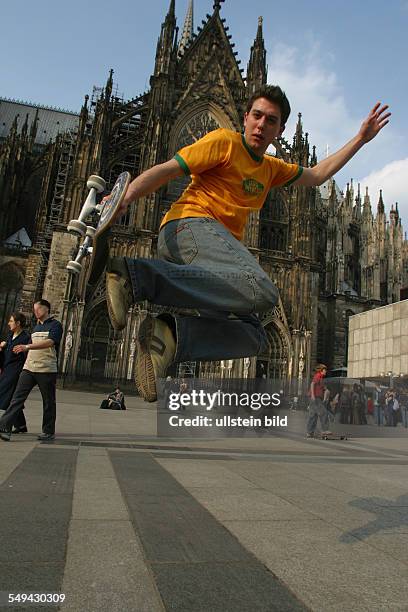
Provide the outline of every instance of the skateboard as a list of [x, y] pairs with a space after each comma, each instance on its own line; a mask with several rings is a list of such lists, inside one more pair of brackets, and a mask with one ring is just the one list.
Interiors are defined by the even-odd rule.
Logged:
[[325, 440], [347, 440], [348, 436], [345, 434], [341, 434], [330, 432], [332, 433], [326, 433], [318, 432], [314, 434], [314, 438], [316, 439]]
[[[90, 176], [87, 182], [87, 186], [90, 191], [78, 218], [70, 221], [67, 228], [69, 232], [78, 235], [84, 239], [78, 250], [77, 254], [74, 260], [69, 261], [66, 267], [72, 274], [78, 275], [82, 272], [82, 260], [91, 254], [90, 270], [88, 282], [91, 286], [98, 281], [104, 269], [108, 255], [108, 240], [110, 227], [114, 222], [117, 211], [121, 204], [128, 187], [131, 178], [129, 172], [123, 172], [118, 177], [108, 198], [100, 204], [96, 204], [96, 195], [103, 192], [107, 186], [103, 178], [95, 175]], [[92, 215], [97, 217], [96, 226], [85, 224], [86, 220]]]

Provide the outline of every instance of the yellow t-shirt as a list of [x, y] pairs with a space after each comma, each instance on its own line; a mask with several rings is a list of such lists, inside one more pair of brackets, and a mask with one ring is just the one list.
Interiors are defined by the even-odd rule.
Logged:
[[191, 175], [192, 181], [162, 220], [161, 227], [169, 221], [189, 217], [207, 217], [214, 218], [228, 228], [237, 239], [242, 240], [247, 217], [250, 211], [260, 209], [263, 205], [269, 190], [273, 187], [287, 185], [294, 181], [301, 175], [303, 168], [297, 164], [289, 164], [280, 159], [268, 155], [258, 156], [249, 148], [242, 134], [221, 128], [210, 132], [195, 143], [180, 150], [175, 157], [186, 175]]

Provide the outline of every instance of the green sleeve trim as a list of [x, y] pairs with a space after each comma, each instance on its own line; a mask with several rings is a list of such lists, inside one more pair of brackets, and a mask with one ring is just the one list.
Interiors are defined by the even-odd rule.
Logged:
[[301, 166], [300, 165], [298, 171], [295, 176], [283, 185], [285, 187], [290, 185], [296, 181], [302, 175], [303, 171], [303, 167]]
[[174, 157], [174, 158], [179, 164], [184, 173], [188, 176], [192, 174], [191, 173], [188, 166], [182, 157], [177, 153], [176, 153]]

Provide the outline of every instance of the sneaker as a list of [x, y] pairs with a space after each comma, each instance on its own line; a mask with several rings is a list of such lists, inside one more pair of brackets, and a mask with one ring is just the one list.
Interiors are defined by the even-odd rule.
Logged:
[[176, 349], [176, 343], [172, 331], [165, 321], [148, 315], [140, 325], [137, 342], [138, 346], [135, 371], [136, 375], [136, 383], [139, 393], [146, 401], [153, 402], [157, 400], [157, 392], [156, 383], [158, 379], [164, 378], [168, 367], [172, 362], [174, 358]]
[[132, 284], [124, 257], [114, 257], [108, 260], [106, 276], [106, 286], [107, 306], [109, 315], [112, 325], [117, 332], [125, 328], [127, 320], [127, 312], [134, 302], [133, 297]]
[[43, 433], [39, 435], [38, 436], [38, 440], [43, 441], [51, 441], [55, 440], [55, 434], [47, 433]]
[[1, 429], [0, 432], [0, 438], [4, 441], [10, 441], [11, 437], [11, 431], [3, 429]]
[[26, 426], [22, 427], [14, 427], [12, 431], [13, 434], [26, 433], [28, 433], [28, 430]]
[[312, 431], [311, 433], [307, 433], [306, 436], [306, 438], [314, 438], [314, 434]]

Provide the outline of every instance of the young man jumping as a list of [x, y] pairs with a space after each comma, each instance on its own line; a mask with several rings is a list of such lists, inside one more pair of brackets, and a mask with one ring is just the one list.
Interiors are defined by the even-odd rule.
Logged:
[[363, 123], [357, 135], [338, 151], [311, 168], [304, 168], [264, 154], [271, 143], [283, 133], [290, 111], [290, 105], [284, 92], [277, 86], [264, 86], [250, 98], [244, 118], [244, 133], [240, 134], [226, 129], [212, 131], [193, 144], [182, 149], [170, 160], [145, 171], [130, 184], [119, 213], [123, 215], [132, 202], [157, 190], [171, 180], [183, 175], [191, 175], [191, 183], [163, 218], [158, 238], [158, 259], [135, 259], [115, 257], [108, 261], [106, 281], [108, 309], [113, 326], [118, 330], [125, 328], [128, 309], [134, 303], [146, 300], [156, 305], [194, 309], [199, 312], [199, 316], [183, 316], [166, 314], [155, 317], [148, 315], [140, 326], [136, 364], [136, 382], [141, 395], [150, 402], [157, 399], [156, 381], [164, 376], [170, 363], [194, 360], [220, 360], [248, 357], [262, 353], [267, 345], [266, 335], [257, 315], [274, 307], [278, 300], [278, 290], [258, 263], [241, 242], [249, 212], [262, 208], [270, 188], [295, 184], [301, 186], [319, 186], [339, 170], [388, 123], [388, 107], [377, 103]]

